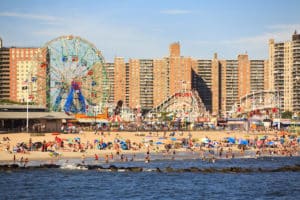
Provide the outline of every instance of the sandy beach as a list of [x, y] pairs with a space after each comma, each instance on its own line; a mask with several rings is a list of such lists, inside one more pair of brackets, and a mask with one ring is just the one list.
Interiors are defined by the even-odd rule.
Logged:
[[[99, 132], [96, 134], [93, 132], [84, 132], [80, 134], [59, 134], [47, 133], [43, 136], [33, 136], [28, 133], [22, 133], [0, 134], [0, 162], [11, 162], [15, 160], [18, 161], [22, 158], [26, 158], [30, 161], [35, 160], [41, 160], [64, 159], [76, 158], [81, 159], [98, 156], [99, 158], [104, 159], [106, 155], [116, 155], [117, 151], [119, 155], [124, 154], [146, 153], [147, 151], [154, 152], [161, 152], [165, 151], [164, 144], [170, 144], [180, 143], [183, 138], [190, 138], [195, 143], [206, 137], [215, 141], [221, 141], [226, 137], [233, 137], [237, 139], [244, 138], [251, 139], [263, 135], [267, 135], [269, 139], [274, 139], [277, 133], [278, 132], [247, 132], [235, 131], [237, 132], [229, 131], [208, 131], [188, 132], [176, 131], [174, 135], [172, 135], [173, 131], [169, 131], [165, 132]], [[52, 142], [52, 145], [48, 147], [47, 152], [43, 152], [40, 148], [33, 151], [15, 152], [14, 149], [17, 145], [23, 142], [28, 146], [30, 139], [32, 143], [39, 142]], [[95, 141], [107, 143], [115, 143], [115, 141], [130, 141], [131, 146], [130, 150], [124, 150], [120, 147], [116, 148], [114, 145], [109, 149], [98, 149], [95, 143]], [[69, 145], [70, 142], [80, 138], [81, 149], [74, 148], [75, 145]], [[58, 147], [57, 145], [53, 145], [58, 138], [64, 141], [64, 147]], [[175, 151], [186, 151], [186, 148], [179, 148]], [[49, 150], [58, 154], [55, 157]], [[157, 145], [161, 141], [163, 144]], [[9, 138], [9, 140], [5, 140], [5, 138]]]

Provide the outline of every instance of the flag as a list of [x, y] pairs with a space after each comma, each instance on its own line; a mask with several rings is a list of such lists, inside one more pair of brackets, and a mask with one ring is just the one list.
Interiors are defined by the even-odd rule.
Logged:
[[62, 59], [63, 62], [67, 62], [68, 61], [68, 57], [67, 56], [63, 56]]
[[77, 62], [78, 60], [78, 56], [72, 56], [72, 62]]

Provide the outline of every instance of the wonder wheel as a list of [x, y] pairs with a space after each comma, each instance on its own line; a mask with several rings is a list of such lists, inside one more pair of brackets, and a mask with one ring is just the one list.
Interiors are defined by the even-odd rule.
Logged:
[[35, 98], [34, 102], [41, 104], [45, 103], [50, 111], [63, 111], [67, 113], [84, 113], [88, 114], [101, 112], [101, 109], [106, 105], [109, 93], [109, 89], [106, 70], [104, 66], [104, 60], [101, 54], [93, 44], [79, 37], [73, 36], [62, 36], [48, 42], [43, 48], [39, 49], [37, 54], [35, 57], [35, 65], [31, 73], [32, 84], [36, 84], [36, 90], [32, 92], [31, 97]]

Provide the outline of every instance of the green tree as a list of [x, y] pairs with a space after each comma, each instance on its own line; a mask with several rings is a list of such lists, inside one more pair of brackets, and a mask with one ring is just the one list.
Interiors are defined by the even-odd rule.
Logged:
[[293, 114], [294, 113], [290, 111], [286, 111], [282, 113], [281, 117], [287, 119], [292, 119]]

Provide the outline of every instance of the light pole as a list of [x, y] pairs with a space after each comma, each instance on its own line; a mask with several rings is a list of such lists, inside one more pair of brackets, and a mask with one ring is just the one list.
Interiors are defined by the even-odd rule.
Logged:
[[28, 101], [29, 97], [29, 90], [28, 85], [28, 81], [27, 79], [26, 90], [26, 131], [28, 134], [29, 130], [29, 99]]
[[281, 108], [280, 99], [280, 92], [278, 89], [278, 109], [279, 119], [278, 126], [278, 130], [280, 130], [281, 116], [281, 112], [280, 114], [281, 110], [280, 112]]

